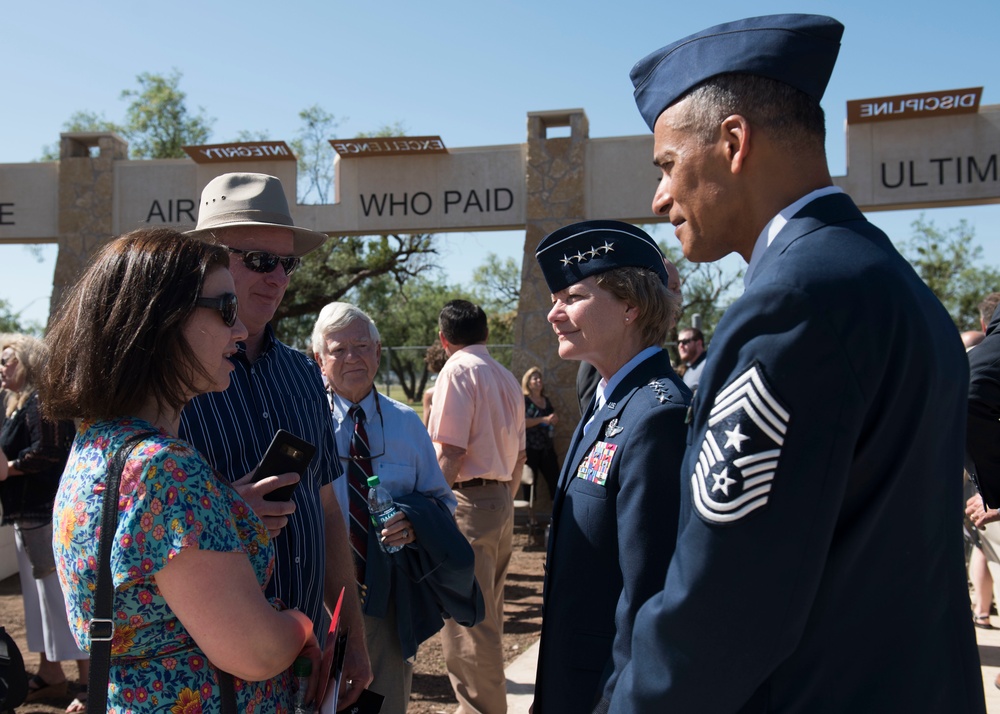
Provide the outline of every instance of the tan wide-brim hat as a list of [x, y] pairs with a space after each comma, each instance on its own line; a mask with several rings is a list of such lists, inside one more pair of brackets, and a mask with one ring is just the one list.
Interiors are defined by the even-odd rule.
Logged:
[[206, 185], [202, 193], [196, 228], [186, 234], [198, 238], [206, 238], [214, 231], [224, 228], [242, 226], [265, 226], [289, 229], [294, 234], [293, 255], [302, 256], [318, 248], [328, 238], [326, 234], [294, 226], [281, 182], [278, 178], [264, 174], [250, 173], [228, 173], [215, 178]]

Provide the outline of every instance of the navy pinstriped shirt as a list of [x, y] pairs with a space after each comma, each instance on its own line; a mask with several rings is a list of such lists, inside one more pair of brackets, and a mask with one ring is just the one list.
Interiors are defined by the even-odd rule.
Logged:
[[275, 539], [275, 570], [266, 590], [267, 596], [278, 596], [287, 607], [298, 608], [312, 619], [318, 638], [323, 641], [329, 622], [323, 601], [325, 558], [324, 522], [319, 487], [332, 483], [341, 474], [327, 398], [319, 369], [313, 361], [275, 339], [268, 324], [263, 354], [252, 364], [248, 363], [243, 343], [233, 359], [234, 367], [229, 388], [225, 392], [204, 394], [194, 399], [181, 413], [180, 436], [196, 446], [216, 469], [231, 481], [241, 478], [257, 466], [276, 431], [282, 428], [316, 445], [317, 452], [293, 497], [296, 507], [287, 525]]

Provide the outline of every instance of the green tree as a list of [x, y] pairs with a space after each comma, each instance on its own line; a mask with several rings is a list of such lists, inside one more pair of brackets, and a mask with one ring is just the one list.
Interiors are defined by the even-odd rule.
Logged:
[[22, 333], [42, 337], [44, 333], [44, 329], [42, 325], [35, 321], [26, 322], [22, 321], [20, 314], [12, 311], [10, 304], [7, 300], [0, 299], [0, 333]]
[[432, 234], [396, 235], [378, 236], [333, 236], [318, 249], [304, 257], [300, 268], [294, 275], [281, 305], [275, 317], [274, 326], [281, 339], [302, 349], [308, 349], [309, 338], [315, 318], [321, 308], [329, 302], [344, 299], [351, 291], [376, 278], [387, 276], [399, 286], [433, 268], [432, 258], [436, 253]]
[[[521, 276], [521, 268], [513, 258], [502, 260], [494, 253], [489, 253], [483, 264], [475, 268], [472, 275], [471, 286], [472, 300], [479, 304], [487, 314], [490, 335], [489, 342], [495, 345], [512, 344], [514, 337], [514, 324], [517, 314]], [[511, 355], [507, 350], [497, 350], [493, 357], [509, 368]]]
[[[179, 87], [182, 74], [175, 68], [168, 76], [146, 72], [136, 76], [137, 88], [123, 90], [120, 96], [121, 100], [131, 100], [126, 109], [124, 122], [120, 124], [106, 119], [103, 115], [87, 110], [75, 111], [62, 127], [67, 132], [94, 131], [111, 131], [119, 134], [128, 141], [132, 158], [184, 158], [182, 146], [204, 144], [209, 140], [214, 119], [208, 117], [201, 108], [195, 113], [190, 112], [186, 104], [186, 94]], [[58, 160], [60, 147], [55, 145], [44, 148], [42, 160]]]
[[130, 152], [133, 158], [182, 158], [186, 155], [181, 148], [186, 145], [197, 145], [206, 143], [211, 135], [211, 126], [214, 122], [200, 107], [197, 114], [190, 113], [185, 103], [186, 94], [178, 88], [182, 74], [176, 68], [167, 76], [146, 72], [137, 76], [138, 88], [124, 90], [120, 98], [132, 100], [126, 111], [124, 134], [130, 145]]
[[387, 275], [367, 282], [354, 293], [353, 298], [356, 304], [373, 317], [379, 329], [383, 347], [383, 379], [390, 374], [402, 389], [408, 401], [419, 402], [431, 375], [424, 360], [427, 346], [438, 340], [438, 314], [446, 301], [460, 297], [469, 297], [468, 291], [456, 286], [449, 286], [441, 280], [432, 280], [420, 275], [401, 285]]
[[995, 265], [981, 265], [982, 247], [975, 242], [975, 230], [964, 219], [954, 226], [942, 230], [922, 215], [911, 224], [913, 234], [900, 250], [947, 310], [960, 331], [979, 329], [978, 303], [989, 293], [1000, 290], [1000, 272]]
[[339, 124], [334, 115], [328, 112], [316, 103], [298, 113], [302, 124], [296, 137], [289, 143], [298, 160], [298, 202], [305, 204], [313, 197], [312, 204], [327, 204], [334, 181], [334, 152], [328, 140], [335, 138], [335, 130]]

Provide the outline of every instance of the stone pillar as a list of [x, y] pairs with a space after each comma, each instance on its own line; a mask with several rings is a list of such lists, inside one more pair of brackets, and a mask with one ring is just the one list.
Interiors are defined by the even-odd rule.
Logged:
[[[575, 379], [579, 362], [559, 359], [556, 338], [546, 317], [551, 305], [551, 297], [534, 256], [536, 247], [547, 234], [564, 225], [585, 219], [585, 157], [590, 125], [583, 109], [528, 113], [526, 231], [518, 312], [514, 330], [513, 372], [519, 380], [530, 366], [540, 366], [544, 376], [546, 391], [560, 417], [555, 436], [557, 450], [562, 461], [580, 415], [575, 386]], [[547, 131], [553, 127], [570, 127], [570, 136], [547, 138]]]
[[128, 143], [115, 134], [107, 132], [74, 132], [61, 134], [58, 189], [59, 193], [58, 250], [50, 302], [50, 319], [60, 304], [64, 290], [73, 285], [97, 248], [113, 235], [114, 207], [114, 162], [128, 159]]

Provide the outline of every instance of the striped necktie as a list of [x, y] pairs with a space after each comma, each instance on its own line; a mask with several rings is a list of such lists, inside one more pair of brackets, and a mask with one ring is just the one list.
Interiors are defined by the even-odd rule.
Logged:
[[367, 483], [368, 476], [373, 475], [367, 434], [364, 426], [365, 414], [361, 406], [356, 404], [350, 407], [348, 414], [355, 424], [350, 443], [350, 456], [348, 467], [349, 504], [350, 525], [349, 538], [354, 557], [357, 582], [362, 587], [365, 583], [365, 565], [367, 554], [368, 530], [370, 518], [367, 503], [368, 488]]

